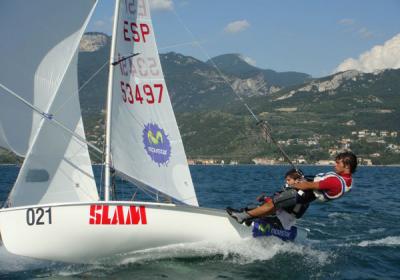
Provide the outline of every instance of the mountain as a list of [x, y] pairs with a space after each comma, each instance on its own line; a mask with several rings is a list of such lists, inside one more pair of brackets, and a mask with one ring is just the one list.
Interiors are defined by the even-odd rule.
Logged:
[[226, 83], [225, 78], [232, 79], [232, 77], [220, 76], [215, 68], [199, 60], [192, 57], [171, 52], [159, 55], [173, 106], [176, 112], [192, 111], [206, 111], [214, 109], [223, 108], [227, 106], [235, 100], [235, 95], [230, 85]]
[[398, 109], [400, 104], [400, 69], [394, 70], [389, 69], [372, 73], [364, 73], [353, 70], [334, 74], [323, 78], [314, 80], [301, 86], [282, 90], [263, 99], [257, 98], [253, 99], [250, 103], [257, 111], [284, 111], [284, 108], [293, 108], [291, 115], [303, 114], [311, 114], [318, 115], [319, 119], [315, 119], [310, 115], [309, 118], [315, 122], [328, 122], [332, 124], [330, 131], [339, 129], [343, 123], [350, 122], [354, 123], [353, 128], [364, 129], [399, 130], [400, 110]]
[[[229, 106], [235, 103], [238, 96], [245, 97], [266, 95], [272, 92], [276, 92], [284, 87], [295, 84], [302, 84], [311, 78], [308, 74], [291, 72], [280, 73], [270, 70], [263, 70], [252, 66], [236, 55], [224, 55], [212, 59], [222, 71], [222, 77], [216, 68], [209, 62], [204, 62], [192, 57], [171, 52], [164, 54], [160, 54], [160, 59], [167, 83], [173, 106], [176, 112], [218, 110]], [[108, 76], [108, 66], [106, 65], [110, 50], [111, 38], [103, 33], [90, 32], [83, 36], [80, 46], [78, 73], [80, 86], [84, 86], [80, 92], [83, 114], [88, 116], [100, 111], [104, 108]], [[233, 60], [232, 64], [237, 63], [237, 67], [229, 67], [229, 59]], [[96, 74], [90, 82], [86, 82], [95, 74]]]
[[257, 87], [254, 88], [254, 91], [259, 93], [256, 95], [264, 95], [268, 93], [272, 93], [286, 87], [302, 84], [310, 81], [313, 78], [308, 74], [296, 72], [278, 72], [268, 69], [261, 69], [249, 64], [246, 58], [239, 54], [225, 54], [213, 58], [206, 62], [210, 65], [216, 65], [223, 73], [227, 73], [235, 76], [243, 80], [249, 80], [254, 79], [263, 80], [262, 88], [260, 88], [261, 84]]
[[239, 54], [224, 54], [212, 58], [205, 63], [211, 65], [215, 65], [223, 72], [245, 78], [249, 77], [252, 73], [257, 72], [262, 70], [250, 64], [246, 59], [246, 58]]
[[78, 63], [78, 79], [80, 90], [80, 101], [84, 116], [88, 116], [102, 111], [105, 107], [107, 90], [108, 76], [108, 64], [110, 53], [111, 39], [107, 34], [92, 32], [84, 35], [81, 41]]
[[[211, 61], [204, 62], [192, 57], [171, 52], [159, 55], [188, 158], [194, 159], [209, 158], [230, 161], [250, 162], [255, 158], [279, 159], [280, 155], [275, 147], [264, 142], [262, 133], [245, 107], [244, 102], [251, 108], [259, 119], [268, 121], [272, 128], [274, 137], [292, 158], [312, 163], [322, 159], [328, 159], [340, 149], [351, 149], [362, 158], [376, 164], [400, 164], [400, 69], [379, 71], [369, 74], [356, 71], [347, 71], [316, 79], [302, 73], [288, 72], [279, 73], [272, 70], [260, 69], [247, 63], [243, 57], [231, 54], [219, 56], [212, 59], [221, 71], [216, 70]], [[104, 133], [104, 113], [108, 75], [108, 60], [110, 49], [110, 37], [101, 33], [88, 33], [83, 37], [80, 48], [78, 67], [80, 98], [87, 139], [94, 144], [103, 147]], [[10, 162], [12, 155], [0, 151], [0, 162]]]
[[[400, 140], [398, 136], [380, 136], [385, 134], [393, 135], [400, 134], [400, 70], [388, 70], [367, 74], [355, 71], [344, 72], [313, 80], [308, 74], [293, 72], [279, 72], [258, 68], [246, 62], [245, 58], [237, 54], [220, 55], [204, 62], [192, 57], [171, 52], [159, 55], [162, 65], [170, 95], [187, 153], [190, 158], [212, 158], [248, 162], [257, 157], [280, 158], [276, 148], [264, 142], [261, 132], [238, 97], [239, 96], [252, 108], [258, 118], [268, 121], [273, 129], [273, 134], [292, 158], [302, 157], [308, 162], [330, 158], [329, 152], [344, 148], [350, 148], [363, 158], [367, 158], [378, 164], [400, 163]], [[78, 71], [80, 87], [80, 96], [88, 140], [100, 146], [103, 146], [104, 120], [104, 112], [108, 74], [107, 61], [110, 49], [110, 39], [107, 35], [99, 33], [88, 33], [82, 38]], [[101, 67], [105, 67], [88, 82], [87, 82]], [[215, 69], [213, 62], [217, 65], [222, 75]]]
[[[400, 69], [379, 71], [369, 74], [353, 71], [349, 71], [314, 80], [306, 84], [285, 89], [269, 95], [249, 98], [246, 102], [260, 119], [267, 120], [273, 129], [273, 135], [281, 144], [289, 155], [295, 158], [305, 158], [307, 162], [331, 158], [330, 153], [334, 154], [338, 151], [344, 149], [351, 149], [367, 162], [378, 164], [400, 163]], [[261, 131], [257, 128], [243, 104], [237, 104], [222, 112], [216, 112], [199, 115], [186, 114], [182, 121], [184, 134], [184, 142], [189, 144], [188, 153], [195, 155], [220, 155], [241, 157], [248, 160], [257, 157], [266, 157], [274, 159], [280, 157], [275, 147], [263, 143]], [[199, 139], [207, 139], [206, 144], [201, 143]]]

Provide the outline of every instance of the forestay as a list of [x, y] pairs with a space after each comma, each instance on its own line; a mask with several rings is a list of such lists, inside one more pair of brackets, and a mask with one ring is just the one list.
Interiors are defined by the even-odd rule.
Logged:
[[[144, 0], [135, 1], [131, 0], [120, 0], [119, 9], [115, 38], [115, 46], [114, 61], [121, 61], [113, 69], [111, 124], [111, 152], [113, 165], [116, 170], [132, 180], [139, 185], [144, 185], [166, 194], [184, 203], [197, 206], [198, 204], [180, 134], [172, 108], [168, 92], [162, 71], [153, 28], [150, 16], [150, 8], [148, 2]], [[133, 54], [137, 55], [127, 59], [123, 58]]]
[[[77, 49], [81, 38], [96, 2], [92, 0], [78, 1], [50, 0], [26, 1], [1, 1], [0, 26], [10, 26], [1, 24], [6, 20], [15, 23], [11, 30], [0, 29], [2, 38], [7, 38], [0, 46], [1, 65], [0, 74], [2, 84], [45, 112], [54, 113], [54, 117], [69, 129], [84, 138], [84, 133], [79, 103], [77, 75]], [[0, 120], [1, 128], [0, 143], [21, 155], [27, 155], [9, 199], [10, 206], [17, 206], [56, 202], [88, 201], [99, 200], [97, 192], [87, 146], [51, 122], [46, 120], [26, 106], [4, 92], [0, 92]]]

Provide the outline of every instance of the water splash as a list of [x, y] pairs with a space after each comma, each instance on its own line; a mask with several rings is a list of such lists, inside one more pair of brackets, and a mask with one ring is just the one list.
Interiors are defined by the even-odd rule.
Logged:
[[362, 247], [377, 246], [399, 246], [400, 244], [400, 236], [390, 236], [385, 238], [376, 240], [368, 240], [358, 243], [358, 246]]
[[325, 264], [328, 258], [328, 253], [315, 250], [308, 246], [289, 242], [284, 242], [274, 237], [257, 239], [251, 238], [233, 242], [214, 243], [212, 242], [199, 242], [188, 244], [180, 244], [167, 246], [154, 249], [150, 249], [139, 251], [124, 255], [118, 263], [120, 265], [135, 263], [142, 263], [151, 261], [164, 259], [197, 258], [217, 258], [224, 262], [230, 262], [238, 264], [247, 264], [259, 261], [267, 261], [272, 259], [279, 254], [292, 254], [301, 255], [307, 258], [312, 259], [320, 264]]
[[383, 228], [378, 228], [374, 229], [371, 229], [367, 232], [370, 234], [381, 233], [385, 231], [387, 229]]

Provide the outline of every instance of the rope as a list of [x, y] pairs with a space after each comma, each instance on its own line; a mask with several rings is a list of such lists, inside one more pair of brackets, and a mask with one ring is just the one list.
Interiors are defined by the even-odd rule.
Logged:
[[79, 94], [80, 91], [95, 77], [103, 70], [105, 66], [109, 64], [109, 63], [108, 59], [102, 66], [87, 79], [81, 86], [77, 91], [72, 93], [67, 100], [56, 109], [53, 114], [57, 114], [57, 112], [59, 112], [71, 99], [74, 95]]
[[0, 87], [4, 89], [6, 93], [7, 93], [16, 98], [16, 99], [30, 108], [35, 112], [41, 115], [47, 121], [49, 121], [55, 124], [74, 137], [83, 143], [87, 144], [90, 147], [101, 154], [103, 152], [95, 146], [89, 142], [83, 137], [79, 135], [54, 118], [54, 116], [55, 115], [44, 112], [39, 108], [35, 106], [23, 98], [13, 91], [2, 84], [0, 82]]
[[248, 104], [245, 101], [234, 89], [232, 85], [227, 78], [213, 60], [200, 43], [200, 42], [193, 33], [185, 24], [181, 18], [173, 8], [173, 12], [180, 23], [193, 39], [193, 45], [197, 45], [200, 50], [206, 58], [210, 61], [212, 65], [217, 71], [219, 75], [224, 81], [232, 90], [232, 91], [240, 101], [245, 107], [250, 114], [255, 120], [257, 125], [260, 125], [264, 132], [266, 136], [266, 142], [270, 141], [276, 146], [283, 156], [294, 169], [299, 170], [292, 162], [287, 154], [283, 149], [281, 145], [273, 138], [271, 134], [271, 130], [270, 126], [266, 120], [260, 120], [255, 114]]

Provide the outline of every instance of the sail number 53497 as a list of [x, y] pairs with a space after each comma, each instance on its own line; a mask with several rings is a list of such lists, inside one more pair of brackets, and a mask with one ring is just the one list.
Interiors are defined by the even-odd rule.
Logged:
[[148, 104], [161, 103], [163, 96], [163, 84], [157, 84], [149, 85], [151, 84], [135, 85], [133, 89], [132, 86], [128, 83], [121, 81], [120, 84], [123, 102], [133, 104]]

